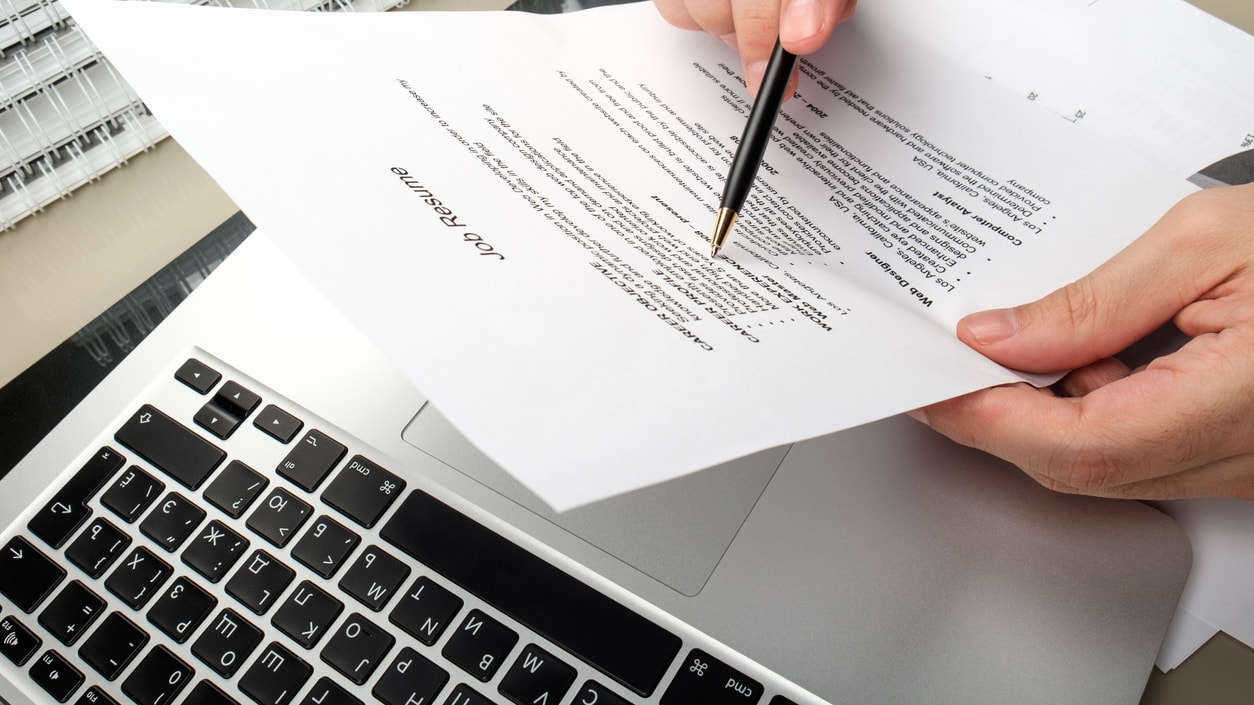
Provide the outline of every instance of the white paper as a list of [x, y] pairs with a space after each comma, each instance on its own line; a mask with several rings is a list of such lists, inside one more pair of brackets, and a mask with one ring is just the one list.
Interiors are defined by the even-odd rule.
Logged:
[[670, 28], [647, 3], [550, 17], [511, 13], [343, 15], [76, 0], [64, 3], [176, 138], [329, 297], [391, 356], [454, 424], [492, 458], [558, 510], [664, 480], [761, 449], [831, 432], [1019, 377], [971, 351], [951, 334], [964, 312], [1031, 300], [1087, 272], [1142, 232], [1190, 187], [1129, 155], [1114, 153], [1046, 113], [921, 49], [916, 52], [867, 23], [852, 22], [808, 67], [799, 94], [785, 109], [755, 192], [722, 259], [710, 262], [706, 241], [727, 161], [747, 111], [732, 51], [707, 36]]

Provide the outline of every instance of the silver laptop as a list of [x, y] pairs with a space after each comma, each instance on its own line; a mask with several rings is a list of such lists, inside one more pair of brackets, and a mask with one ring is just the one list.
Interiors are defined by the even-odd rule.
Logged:
[[[253, 234], [0, 483], [0, 699], [6, 703], [318, 705], [532, 705], [872, 703], [1137, 703], [1188, 572], [1190, 549], [1177, 525], [1148, 505], [1061, 495], [1041, 488], [1011, 466], [953, 444], [904, 417], [750, 457], [558, 516], [480, 454], [257, 233]], [[519, 424], [544, 424], [543, 408]]]

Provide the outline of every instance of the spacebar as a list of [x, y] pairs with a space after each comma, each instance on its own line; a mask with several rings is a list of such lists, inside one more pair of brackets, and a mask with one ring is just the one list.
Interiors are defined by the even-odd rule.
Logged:
[[680, 648], [680, 638], [421, 491], [413, 491], [381, 531], [382, 537], [404, 552], [642, 696], [653, 693]]

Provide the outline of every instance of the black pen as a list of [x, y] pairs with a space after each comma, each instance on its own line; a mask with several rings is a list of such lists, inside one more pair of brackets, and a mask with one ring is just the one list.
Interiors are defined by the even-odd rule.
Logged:
[[796, 61], [796, 56], [784, 50], [778, 40], [765, 71], [757, 97], [752, 106], [744, 132], [730, 168], [720, 203], [715, 226], [710, 241], [712, 258], [718, 255], [748, 196], [773, 129], [773, 125], [783, 101]]

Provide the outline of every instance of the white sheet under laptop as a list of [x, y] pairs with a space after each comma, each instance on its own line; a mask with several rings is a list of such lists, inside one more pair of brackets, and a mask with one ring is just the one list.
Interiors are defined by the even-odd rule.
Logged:
[[217, 8], [78, 1], [66, 4], [178, 140], [321, 289], [397, 362], [457, 428], [552, 506], [564, 509], [778, 445], [857, 425], [974, 389], [1022, 378], [974, 354], [952, 336], [953, 322], [970, 310], [1030, 300], [1092, 269], [1140, 233], [1191, 187], [1000, 90], [921, 47], [910, 52], [890, 25], [854, 21], [809, 66], [798, 93], [785, 110], [755, 198], [737, 227], [727, 258], [709, 262], [704, 242], [728, 156], [746, 110], [734, 53], [707, 36], [671, 29], [646, 5], [552, 17], [505, 14], [376, 16], [222, 11]]

